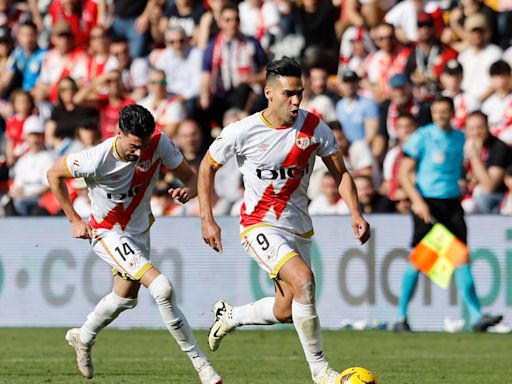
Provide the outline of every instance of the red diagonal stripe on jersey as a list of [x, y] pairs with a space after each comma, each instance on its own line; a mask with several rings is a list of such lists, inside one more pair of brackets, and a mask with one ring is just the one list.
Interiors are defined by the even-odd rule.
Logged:
[[[287, 205], [290, 198], [293, 193], [299, 186], [303, 176], [293, 179], [288, 179], [285, 184], [277, 194], [271, 182], [269, 184], [260, 200], [257, 204], [253, 212], [249, 215], [244, 212], [246, 211], [245, 202], [241, 207], [241, 224], [246, 227], [262, 222], [263, 219], [267, 212], [273, 207], [277, 219], [279, 219]], [[295, 167], [299, 169], [305, 169], [307, 165], [312, 152], [318, 147], [318, 143], [310, 145], [305, 149], [302, 149], [297, 146], [297, 139], [302, 138], [310, 140], [313, 136], [315, 130], [320, 120], [315, 114], [308, 113], [300, 130], [295, 139], [294, 145], [281, 165], [281, 167]]]
[[[147, 171], [143, 171], [138, 167], [135, 168], [134, 176], [131, 183], [131, 187], [139, 186], [141, 187], [138, 193], [134, 196], [126, 209], [125, 208], [123, 203], [119, 203], [112, 209], [108, 213], [102, 221], [98, 223], [92, 215], [89, 222], [93, 228], [97, 228], [112, 229], [116, 223], [119, 223], [122, 229], [125, 230], [134, 212], [137, 208], [142, 200], [152, 178], [160, 163], [160, 160], [153, 162]], [[149, 147], [142, 153], [139, 163], [146, 161], [151, 161], [156, 150], [161, 136], [161, 132], [156, 132], [152, 137]]]

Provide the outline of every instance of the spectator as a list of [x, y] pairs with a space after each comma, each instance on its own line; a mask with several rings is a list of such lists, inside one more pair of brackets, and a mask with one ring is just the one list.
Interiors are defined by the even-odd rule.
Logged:
[[489, 72], [491, 79], [491, 88], [493, 92], [482, 104], [482, 110], [488, 117], [491, 133], [508, 144], [512, 146], [512, 75], [511, 67], [505, 61], [499, 60], [491, 65]]
[[345, 0], [341, 2], [342, 4], [342, 21], [344, 25], [359, 27], [365, 27], [367, 26], [371, 28], [375, 27], [382, 19], [383, 14], [389, 10], [395, 3], [395, 0], [382, 0], [378, 1], [372, 0]]
[[466, 178], [468, 181], [468, 189], [471, 195], [472, 204], [468, 204], [467, 198], [464, 201], [464, 208], [474, 205], [474, 211], [481, 213], [499, 213], [500, 205], [506, 191], [506, 187], [504, 183], [505, 172], [512, 163], [512, 149], [499, 139], [491, 134], [489, 128], [486, 115], [478, 110], [468, 115], [466, 125], [466, 142], [464, 146], [464, 152], [467, 160], [466, 173]]
[[322, 176], [320, 188], [320, 193], [313, 198], [309, 205], [308, 210], [311, 215], [348, 215], [350, 212], [346, 204], [341, 198], [332, 175], [328, 172], [325, 172]]
[[101, 132], [96, 121], [92, 120], [87, 120], [80, 123], [77, 130], [76, 141], [78, 145], [77, 152], [83, 149], [89, 148], [101, 143]]
[[60, 21], [66, 21], [71, 27], [75, 42], [77, 46], [83, 49], [88, 48], [91, 30], [97, 24], [98, 18], [98, 0], [52, 0], [47, 13], [50, 15], [51, 25], [53, 26]]
[[412, 205], [410, 200], [405, 192], [402, 188], [398, 188], [395, 192], [393, 201], [391, 202], [394, 204], [394, 208], [396, 212], [396, 213], [403, 214], [410, 214], [411, 212], [411, 207]]
[[401, 46], [395, 39], [394, 28], [391, 24], [382, 23], [372, 30], [372, 37], [379, 50], [369, 55], [363, 65], [363, 67], [368, 84], [363, 86], [370, 90], [375, 100], [381, 102], [390, 96], [389, 79], [395, 74], [405, 72], [407, 60], [411, 51], [410, 48]]
[[77, 105], [74, 100], [78, 91], [78, 87], [75, 81], [69, 77], [64, 77], [59, 81], [58, 88], [58, 100], [49, 120], [47, 121], [45, 129], [45, 141], [46, 145], [54, 150], [56, 154], [61, 155], [68, 152], [68, 148], [72, 145], [77, 133], [78, 127], [85, 122], [91, 121], [97, 124], [99, 119], [98, 112], [94, 109], [89, 108]]
[[24, 154], [27, 149], [24, 138], [23, 127], [26, 120], [34, 111], [34, 101], [31, 95], [26, 91], [18, 89], [11, 94], [11, 102], [13, 106], [13, 114], [6, 120], [6, 163], [9, 168], [13, 167], [17, 159]]
[[14, 181], [10, 189], [9, 193], [12, 199], [17, 213], [23, 216], [39, 214], [41, 213], [38, 205], [40, 197], [49, 189], [46, 173], [53, 163], [55, 159], [51, 152], [45, 150], [44, 141], [44, 129], [43, 122], [38, 116], [30, 116], [24, 123], [23, 131], [27, 142], [28, 148], [27, 152], [19, 158], [13, 170], [14, 176]]
[[482, 14], [474, 14], [467, 18], [464, 23], [465, 35], [469, 45], [460, 54], [458, 59], [462, 66], [464, 71], [464, 75], [462, 87], [466, 92], [481, 101], [485, 100], [492, 92], [490, 85], [491, 84], [489, 73], [490, 66], [495, 62], [500, 59], [502, 52], [498, 46], [489, 43], [490, 39], [490, 33], [486, 16]]
[[109, 48], [110, 42], [110, 37], [104, 27], [98, 25], [92, 28], [90, 32], [90, 41], [87, 62], [85, 79], [87, 82], [105, 73], [109, 65], [113, 65], [114, 58], [110, 56]]
[[253, 38], [243, 35], [240, 31], [240, 22], [238, 8], [234, 6], [228, 5], [223, 8], [221, 15], [221, 33], [209, 43], [204, 53], [200, 97], [200, 104], [203, 110], [211, 112], [211, 120], [221, 123], [224, 112], [231, 107], [236, 107], [250, 112], [255, 98], [253, 89], [261, 90], [261, 84], [264, 79], [267, 58], [259, 42]]
[[371, 177], [366, 175], [359, 175], [354, 177], [354, 182], [356, 186], [360, 205], [362, 213], [389, 213], [393, 211], [393, 208], [389, 200], [388, 200], [377, 192]]
[[0, 82], [0, 98], [6, 98], [11, 90], [9, 86], [11, 84], [5, 79], [6, 73], [8, 73], [11, 66], [10, 57], [11, 53], [13, 50], [14, 43], [12, 38], [10, 29], [6, 27], [0, 27], [0, 75], [1, 73]]
[[202, 51], [197, 47], [191, 45], [185, 31], [181, 26], [168, 29], [165, 33], [165, 40], [166, 48], [152, 51], [150, 55], [150, 62], [152, 66], [165, 72], [167, 83], [167, 91], [174, 96], [179, 97], [182, 101], [186, 103], [187, 110], [190, 115], [195, 112], [200, 90], [202, 62]]
[[150, 203], [152, 213], [156, 216], [183, 216], [185, 213], [184, 206], [173, 200], [168, 191], [171, 188], [163, 181], [158, 181], [153, 192]]
[[201, 18], [205, 11], [204, 5], [202, 1], [192, 0], [175, 0], [170, 7], [161, 18], [159, 24], [159, 29], [160, 33], [156, 41], [161, 41], [164, 36], [166, 29], [180, 27], [185, 30], [187, 38], [191, 40], [192, 44], [196, 43], [199, 26]]
[[385, 148], [385, 144], [383, 138], [379, 134], [379, 112], [377, 103], [370, 99], [359, 94], [359, 78], [355, 72], [349, 70], [344, 72], [341, 78], [341, 90], [343, 98], [336, 103], [336, 116], [338, 121], [342, 124], [345, 135], [350, 142], [361, 140], [365, 141], [372, 150], [374, 157], [381, 157]]
[[171, 138], [175, 137], [179, 124], [187, 117], [185, 108], [179, 98], [175, 96], [168, 97], [166, 89], [167, 82], [164, 70], [154, 69], [150, 71], [148, 78], [148, 88], [149, 92], [147, 96], [137, 103], [150, 111], [155, 120], [157, 128], [161, 130]]
[[241, 32], [246, 35], [256, 38], [265, 50], [268, 50], [269, 46], [282, 37], [282, 32], [280, 22], [280, 14], [276, 3], [272, 0], [243, 0], [239, 5]]
[[111, 27], [114, 37], [124, 39], [129, 43], [129, 53], [131, 58], [138, 58], [144, 56], [147, 52], [149, 41], [148, 29], [150, 16], [155, 6], [162, 5], [163, 1], [157, 0], [142, 0], [138, 1], [128, 0], [113, 0], [114, 10], [114, 19]]
[[[8, 67], [1, 76], [0, 85], [2, 92], [6, 89], [22, 87], [23, 90], [30, 92], [34, 87], [39, 76], [42, 64], [47, 52], [47, 51], [38, 47], [37, 42], [37, 30], [35, 25], [31, 22], [25, 22], [19, 26], [16, 38], [16, 46], [11, 54]], [[0, 40], [2, 35], [2, 30], [0, 30]]]
[[130, 97], [135, 100], [141, 100], [146, 94], [147, 76], [149, 72], [149, 66], [148, 61], [144, 58], [136, 58], [132, 60], [132, 56], [130, 54], [128, 41], [123, 38], [116, 38], [111, 41], [110, 48], [110, 54], [113, 60], [108, 62], [105, 69], [105, 72], [109, 72], [117, 68], [121, 73], [123, 85], [125, 90], [130, 93]]
[[439, 77], [443, 68], [448, 61], [457, 58], [458, 52], [443, 44], [437, 39], [434, 26], [434, 18], [429, 14], [424, 12], [417, 15], [418, 39], [417, 44], [409, 56], [407, 63], [406, 70], [412, 81], [417, 87], [421, 87], [424, 91], [428, 98], [432, 98], [439, 90]]
[[[400, 183], [412, 202], [414, 229], [411, 246], [415, 247], [431, 229], [435, 221], [441, 223], [461, 241], [467, 245], [467, 231], [464, 219], [464, 212], [460, 204], [460, 195], [459, 182], [462, 176], [464, 133], [452, 129], [451, 122], [454, 112], [452, 99], [445, 97], [439, 97], [432, 103], [432, 115], [434, 123], [416, 131], [407, 142], [403, 149], [405, 155], [401, 162], [399, 174]], [[474, 332], [485, 332], [489, 327], [502, 321], [502, 316], [489, 316], [482, 313], [473, 278], [469, 264], [462, 264], [455, 269], [455, 278], [458, 290], [469, 312], [469, 324]], [[394, 327], [395, 331], [406, 332], [411, 330], [407, 317], [407, 307], [414, 293], [419, 275], [419, 271], [409, 265], [404, 274], [402, 289], [399, 301], [399, 320]]]
[[442, 95], [453, 99], [455, 108], [455, 113], [451, 123], [457, 130], [463, 130], [465, 125], [466, 118], [468, 114], [479, 109], [480, 107], [480, 101], [462, 90], [461, 86], [463, 79], [463, 69], [459, 62], [455, 60], [450, 60], [445, 66], [441, 74], [440, 79], [442, 89]]
[[400, 167], [401, 160], [403, 157], [403, 147], [412, 134], [416, 129], [416, 124], [414, 116], [409, 112], [400, 112], [396, 120], [397, 145], [389, 149], [384, 159], [383, 166], [383, 176], [384, 180], [380, 190], [383, 194], [387, 196], [389, 200], [393, 201], [397, 200], [397, 192], [400, 188], [400, 184], [398, 178], [398, 174]]
[[[306, 110], [315, 114], [325, 121], [332, 121], [336, 120], [335, 105], [332, 98], [323, 92], [315, 93], [312, 88], [313, 83], [318, 83], [318, 78], [316, 80], [311, 78], [311, 71], [303, 71], [303, 84], [304, 90], [302, 95], [301, 108]], [[318, 84], [315, 86], [318, 92], [320, 87], [319, 88]], [[318, 76], [317, 72], [314, 76]]]
[[196, 43], [199, 48], [204, 49], [212, 38], [215, 38], [220, 31], [220, 26], [221, 12], [224, 7], [229, 3], [229, 0], [207, 0], [206, 2], [209, 8], [201, 17], [200, 22], [198, 27], [198, 31]]
[[189, 119], [181, 122], [179, 125], [176, 136], [176, 143], [186, 160], [193, 169], [197, 170], [205, 152], [205, 144], [202, 135], [201, 129], [198, 123], [194, 120]]
[[49, 51], [43, 61], [40, 76], [34, 89], [34, 96], [37, 101], [49, 99], [53, 103], [57, 102], [58, 92], [58, 84], [61, 79], [65, 77], [70, 77], [77, 81], [84, 79], [86, 74], [86, 56], [82, 50], [76, 48], [71, 26], [68, 22], [61, 20], [56, 23], [52, 28], [52, 33], [51, 40], [55, 47]]
[[343, 34], [340, 46], [338, 70], [338, 76], [341, 76], [345, 70], [351, 70], [357, 73], [359, 77], [364, 77], [364, 72], [362, 67], [368, 55], [375, 51], [375, 47], [367, 30], [362, 27], [349, 27]]
[[11, 0], [4, 0], [0, 2], [0, 27], [5, 26], [13, 30], [17, 30], [18, 26], [29, 19], [30, 15], [26, 11], [23, 2], [19, 2]]
[[[121, 72], [118, 70], [112, 70], [95, 79], [77, 92], [73, 99], [74, 103], [78, 105], [87, 106], [98, 109], [100, 114], [100, 129], [102, 134], [102, 138], [105, 139], [113, 136], [117, 133], [119, 117], [119, 112], [122, 107], [127, 105], [134, 104], [134, 100], [126, 96], [121, 77]], [[100, 89], [107, 88], [107, 95], [100, 94]]]
[[390, 80], [391, 94], [391, 98], [388, 102], [383, 103], [381, 107], [383, 111], [381, 114], [381, 132], [387, 133], [390, 142], [390, 146], [394, 146], [397, 140], [396, 125], [397, 118], [401, 112], [410, 112], [415, 118], [417, 126], [422, 126], [431, 122], [430, 105], [426, 102], [417, 100], [413, 97], [412, 86], [408, 77], [406, 74], [395, 74]]

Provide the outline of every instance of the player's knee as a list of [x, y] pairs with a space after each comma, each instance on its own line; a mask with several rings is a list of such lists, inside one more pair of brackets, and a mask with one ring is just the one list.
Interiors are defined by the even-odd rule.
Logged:
[[315, 283], [313, 273], [305, 274], [304, 275], [296, 286], [294, 292], [294, 298], [301, 298], [307, 302], [310, 303], [314, 302], [315, 294]]
[[173, 288], [171, 284], [167, 278], [162, 274], [158, 275], [149, 286], [149, 291], [150, 293], [157, 303], [164, 300], [172, 300]]
[[292, 317], [292, 313], [291, 308], [282, 308], [280, 309], [275, 309], [274, 311], [274, 315], [279, 322], [282, 323], [291, 323], [293, 322]]

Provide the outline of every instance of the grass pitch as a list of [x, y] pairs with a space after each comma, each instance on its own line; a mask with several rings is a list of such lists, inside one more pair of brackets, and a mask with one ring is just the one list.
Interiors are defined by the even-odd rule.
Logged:
[[[96, 375], [91, 382], [79, 376], [74, 360], [74, 352], [64, 339], [65, 329], [25, 329], [3, 328], [0, 332], [0, 384], [51, 383], [113, 383], [161, 384], [165, 383], [192, 384], [200, 383], [187, 358], [164, 330], [121, 330], [107, 329], [99, 335], [93, 350]], [[400, 335], [382, 331], [324, 331], [325, 350], [333, 367], [339, 370], [352, 366], [363, 366], [373, 371], [383, 384], [433, 384], [443, 383], [486, 384], [511, 382], [510, 370], [512, 335], [462, 333], [458, 334], [424, 333]], [[296, 335], [293, 330], [238, 331], [226, 338], [218, 351], [214, 353], [208, 352], [209, 357], [223, 377], [224, 384], [311, 384], [309, 373]], [[195, 331], [196, 336], [203, 350], [207, 350], [205, 331]]]

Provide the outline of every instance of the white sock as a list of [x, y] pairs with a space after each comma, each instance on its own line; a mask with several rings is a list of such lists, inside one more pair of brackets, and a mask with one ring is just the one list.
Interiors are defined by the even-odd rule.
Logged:
[[188, 323], [184, 315], [176, 304], [172, 286], [167, 278], [161, 274], [155, 278], [148, 288], [150, 293], [157, 304], [162, 318], [170, 333], [179, 345], [182, 351], [186, 353], [192, 362], [196, 370], [199, 370], [204, 364], [208, 362], [204, 354], [199, 348]]
[[116, 318], [118, 317], [121, 312], [135, 307], [137, 303], [137, 299], [130, 299], [121, 297], [113, 292], [111, 292], [100, 300], [93, 311], [87, 317], [87, 319], [80, 329], [80, 338], [81, 342], [87, 345], [91, 343], [99, 332]]
[[323, 344], [319, 319], [316, 312], [315, 304], [301, 304], [294, 300], [292, 301], [292, 316], [293, 322], [303, 348], [307, 362], [308, 362], [312, 375], [316, 376], [319, 372], [327, 363], [323, 351]]
[[254, 302], [243, 306], [233, 307], [232, 319], [234, 323], [233, 325], [239, 326], [246, 325], [268, 325], [277, 323], [279, 321], [274, 317], [273, 309], [275, 301], [275, 297], [266, 297]]

